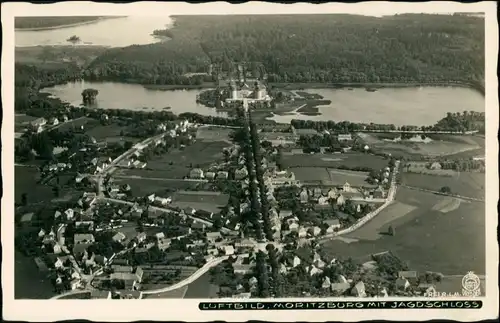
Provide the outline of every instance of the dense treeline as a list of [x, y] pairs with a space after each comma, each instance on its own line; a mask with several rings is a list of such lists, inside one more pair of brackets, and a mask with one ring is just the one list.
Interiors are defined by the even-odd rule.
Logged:
[[172, 39], [164, 43], [136, 46], [110, 50], [96, 59], [88, 70], [86, 76], [98, 79], [126, 79], [149, 84], [175, 84], [180, 76], [188, 72], [207, 72], [210, 62], [219, 65], [226, 71], [231, 69], [233, 61], [260, 62], [266, 68], [270, 82], [332, 82], [336, 83], [387, 82], [448, 82], [452, 81], [469, 82], [484, 79], [484, 19], [475, 16], [407, 14], [380, 18], [351, 15], [278, 15], [232, 16], [175, 16], [176, 24], [168, 34]]
[[88, 22], [100, 19], [102, 16], [55, 16], [51, 17], [16, 17], [14, 22], [16, 30], [17, 29], [48, 28]]

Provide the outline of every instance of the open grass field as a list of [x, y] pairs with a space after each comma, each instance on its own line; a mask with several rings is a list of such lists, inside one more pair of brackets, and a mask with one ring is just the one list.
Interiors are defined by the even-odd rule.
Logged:
[[294, 172], [297, 179], [303, 182], [314, 181], [322, 181], [331, 185], [342, 185], [347, 182], [353, 186], [361, 186], [369, 184], [365, 181], [369, 174], [365, 172], [359, 172], [336, 169], [329, 168], [311, 167], [297, 167], [295, 168], [290, 168], [290, 171]]
[[171, 291], [161, 293], [153, 294], [148, 294], [143, 296], [144, 299], [170, 299], [168, 298], [180, 299], [184, 298], [185, 295], [189, 287], [188, 285], [187, 285]]
[[461, 172], [456, 175], [458, 176], [449, 177], [420, 174], [404, 173], [402, 175], [402, 184], [414, 187], [435, 191], [439, 191], [441, 187], [446, 186], [450, 187], [452, 194], [456, 194], [467, 197], [478, 198], [484, 199], [485, 195], [485, 173], [465, 172]]
[[100, 123], [96, 120], [91, 118], [86, 117], [82, 117], [82, 118], [73, 119], [59, 125], [57, 127], [55, 130], [62, 132], [68, 131], [74, 128], [78, 128], [82, 126], [84, 126], [84, 131], [87, 132], [86, 128], [87, 129], [89, 129], [95, 127]]
[[138, 142], [141, 140], [133, 137], [121, 136], [122, 130], [125, 134], [127, 133], [126, 128], [121, 126], [117, 124], [103, 125], [99, 124], [86, 131], [86, 134], [96, 139], [97, 142], [104, 142], [104, 141], [109, 143], [114, 142], [121, 142], [130, 141], [134, 143]]
[[198, 141], [182, 150], [173, 150], [161, 156], [155, 157], [147, 163], [147, 168], [138, 170], [126, 169], [121, 170], [116, 174], [127, 176], [138, 176], [143, 178], [168, 179], [181, 179], [189, 174], [192, 167], [205, 167], [218, 160], [222, 159], [222, 149], [230, 144], [221, 141], [211, 142], [204, 142]]
[[15, 181], [14, 185], [15, 187], [15, 200], [16, 204], [21, 203], [22, 199], [22, 194], [26, 193], [28, 203], [46, 202], [50, 202], [54, 198], [54, 194], [51, 187], [39, 184], [36, 183], [39, 177], [39, 172], [37, 168], [29, 167], [16, 166], [14, 175]]
[[219, 288], [215, 285], [210, 282], [210, 274], [211, 273], [207, 272], [192, 283], [188, 285], [188, 289], [183, 298], [216, 298], [219, 296], [217, 295]]
[[202, 126], [204, 127], [199, 127], [197, 130], [196, 137], [198, 140], [209, 141], [230, 141], [230, 134], [234, 131], [233, 129], [216, 127], [214, 126]]
[[118, 176], [114, 176], [115, 182], [120, 185], [127, 184], [131, 185], [132, 193], [133, 197], [142, 197], [154, 193], [160, 196], [166, 195], [165, 197], [171, 194], [167, 191], [174, 189], [174, 190], [195, 188], [199, 184], [195, 182], [191, 182], [180, 180], [172, 180], [167, 181], [151, 179], [143, 178], [122, 178]]
[[283, 160], [286, 167], [321, 167], [338, 168], [339, 166], [358, 167], [369, 167], [376, 170], [382, 169], [387, 166], [389, 161], [381, 157], [373, 155], [358, 153], [334, 154], [293, 154], [284, 154]]
[[482, 145], [479, 137], [471, 136], [433, 135], [429, 137], [433, 140], [427, 143], [404, 140], [399, 142], [389, 141], [395, 137], [400, 136], [395, 134], [376, 134], [358, 133], [357, 135], [372, 148], [377, 150], [381, 150], [386, 153], [390, 153], [395, 156], [403, 156], [409, 158], [420, 156], [427, 156], [431, 157], [455, 155], [460, 154], [466, 154], [472, 151], [476, 151], [481, 150]]
[[222, 194], [218, 194], [215, 192], [209, 192], [197, 191], [187, 192], [177, 191], [172, 197], [172, 201], [171, 205], [183, 208], [191, 207], [197, 210], [199, 209], [211, 212], [216, 213], [220, 212], [220, 209], [227, 205], [229, 196]]
[[[370, 254], [391, 250], [410, 265], [412, 269], [420, 271], [436, 271], [448, 275], [464, 274], [469, 271], [473, 271], [478, 274], [485, 274], [485, 204], [478, 202], [462, 202], [458, 208], [447, 213], [443, 213], [433, 209], [435, 205], [448, 198], [430, 193], [415, 191], [400, 187], [396, 197], [396, 205], [387, 208], [361, 228], [344, 236], [347, 238], [358, 239], [358, 242], [345, 243], [338, 239], [324, 243], [323, 247], [333, 256], [340, 257], [351, 257], [356, 260], [366, 260]], [[396, 236], [383, 235], [378, 233], [386, 231], [389, 224], [395, 228]], [[378, 239], [374, 239], [378, 235]]]

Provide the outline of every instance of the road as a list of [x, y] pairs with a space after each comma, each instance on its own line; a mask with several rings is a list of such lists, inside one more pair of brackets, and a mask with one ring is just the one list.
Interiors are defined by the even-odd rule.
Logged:
[[[117, 203], [124, 204], [131, 206], [135, 204], [132, 202], [104, 197], [99, 197], [99, 200], [106, 201], [113, 203]], [[171, 209], [163, 208], [162, 208], [154, 206], [150, 206], [150, 209], [162, 212], [165, 212], [178, 214], [180, 213]], [[185, 215], [192, 219], [205, 224], [208, 226], [213, 226], [213, 223], [210, 221], [196, 217], [192, 215]], [[222, 232], [227, 233], [234, 231], [232, 230], [224, 227], [220, 229]]]
[[318, 244], [327, 242], [328, 241], [339, 236], [350, 233], [360, 228], [365, 224], [372, 219], [387, 207], [394, 201], [397, 191], [397, 187], [396, 178], [399, 171], [400, 162], [399, 160], [395, 162], [394, 170], [391, 179], [390, 188], [389, 188], [387, 197], [384, 204], [380, 206], [377, 210], [373, 211], [370, 216], [367, 215], [352, 226], [344, 230], [338, 232], [325, 235], [316, 240]]

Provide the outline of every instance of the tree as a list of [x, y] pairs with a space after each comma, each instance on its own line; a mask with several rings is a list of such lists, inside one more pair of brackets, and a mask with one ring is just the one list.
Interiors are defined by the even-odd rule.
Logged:
[[25, 206], [28, 204], [28, 195], [27, 193], [23, 193], [21, 197], [21, 203], [24, 207]]
[[395, 230], [392, 225], [390, 226], [389, 226], [388, 230], [388, 234], [392, 236], [396, 235], [395, 234]]
[[96, 103], [96, 98], [99, 92], [98, 91], [98, 90], [90, 88], [91, 89], [87, 89], [83, 90], [81, 95], [82, 95], [83, 104], [86, 105], [92, 105]]
[[440, 192], [444, 194], [451, 194], [451, 188], [447, 186], [444, 186], [440, 188]]

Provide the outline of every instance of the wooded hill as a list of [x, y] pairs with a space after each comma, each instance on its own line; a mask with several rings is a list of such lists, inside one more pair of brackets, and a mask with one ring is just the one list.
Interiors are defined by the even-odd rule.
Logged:
[[110, 49], [96, 59], [85, 72], [86, 78], [103, 80], [122, 80], [147, 84], [179, 84], [183, 74], [190, 72], [207, 72], [209, 63], [217, 63], [227, 70], [233, 61], [261, 62], [269, 74], [269, 82], [331, 82], [335, 83], [420, 82], [425, 83], [459, 81], [465, 83], [484, 79], [484, 18], [456, 15], [406, 14], [379, 18], [353, 15], [324, 15], [173, 16], [176, 25], [164, 35], [171, 37], [168, 41], [147, 45], [136, 45], [123, 48]]

